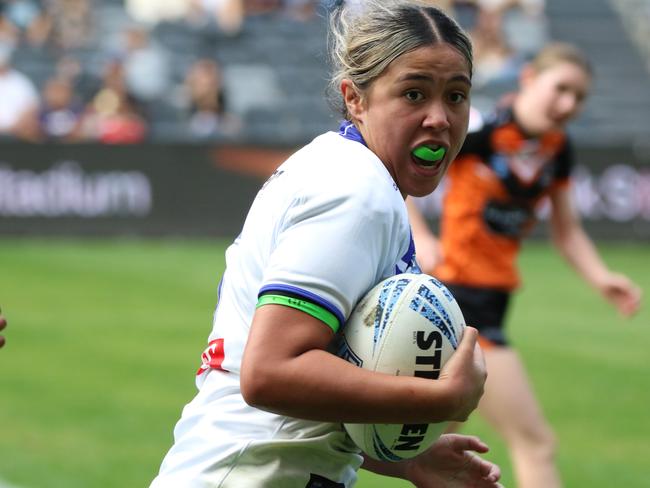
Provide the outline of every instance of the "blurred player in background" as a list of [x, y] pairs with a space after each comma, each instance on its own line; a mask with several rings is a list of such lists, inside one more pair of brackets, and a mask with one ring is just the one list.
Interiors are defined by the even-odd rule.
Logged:
[[[433, 191], [462, 144], [467, 130], [472, 67], [471, 44], [462, 30], [440, 10], [404, 0], [367, 0], [362, 12], [350, 19], [346, 5], [338, 5], [332, 15], [333, 84], [341, 95], [346, 119], [338, 133], [328, 132], [318, 137], [283, 163], [258, 193], [239, 237], [228, 249], [210, 341], [197, 376], [198, 394], [185, 408], [174, 432], [175, 441], [151, 487], [208, 487], [351, 488], [360, 467], [409, 480], [419, 487], [498, 487], [499, 469], [471, 451], [485, 452], [488, 447], [474, 437], [445, 435], [421, 456], [395, 464], [365, 460], [344, 431], [341, 422], [424, 423], [465, 419], [478, 403], [486, 376], [475, 329], [468, 328], [458, 349], [437, 381], [379, 374], [358, 367], [326, 351], [358, 300], [381, 279], [416, 268], [405, 200], [406, 195], [423, 196]], [[411, 154], [417, 149], [443, 153], [434, 163]]]
[[562, 485], [555, 463], [555, 440], [533, 392], [519, 356], [509, 345], [503, 329], [509, 298], [520, 281], [516, 261], [521, 241], [534, 223], [536, 209], [546, 195], [551, 198], [551, 228], [554, 245], [581, 277], [626, 316], [634, 314], [640, 305], [641, 291], [628, 278], [609, 269], [584, 231], [570, 203], [570, 175], [574, 159], [564, 126], [579, 113], [590, 90], [592, 70], [584, 54], [572, 45], [558, 43], [547, 45], [521, 72], [519, 90], [503, 100], [491, 118], [468, 136], [458, 158], [450, 168], [443, 205], [439, 240], [433, 235], [414, 201], [407, 199], [416, 246], [418, 262], [424, 271], [435, 275], [448, 286], [459, 302], [467, 323], [478, 327], [490, 377], [478, 409], [504, 438], [510, 450], [519, 488], [554, 488]]

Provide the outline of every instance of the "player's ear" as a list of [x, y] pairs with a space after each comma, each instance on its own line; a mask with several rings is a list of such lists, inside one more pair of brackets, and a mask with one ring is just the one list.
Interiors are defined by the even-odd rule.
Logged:
[[360, 119], [364, 110], [364, 106], [362, 94], [359, 91], [353, 81], [347, 79], [343, 79], [340, 87], [344, 103], [348, 113], [352, 119]]

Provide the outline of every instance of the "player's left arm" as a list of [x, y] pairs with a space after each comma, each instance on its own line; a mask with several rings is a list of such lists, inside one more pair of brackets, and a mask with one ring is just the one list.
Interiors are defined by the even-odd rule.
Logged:
[[572, 205], [568, 185], [563, 185], [556, 188], [551, 194], [552, 209], [551, 220], [551, 231], [553, 243], [562, 255], [584, 280], [596, 289], [624, 315], [629, 316], [635, 314], [640, 305], [641, 295], [641, 289], [625, 275], [610, 270], [601, 257], [592, 241], [584, 230]]
[[498, 466], [481, 458], [475, 453], [486, 453], [489, 447], [476, 437], [457, 434], [444, 434], [428, 450], [415, 458], [400, 462], [381, 462], [365, 456], [362, 468], [382, 475], [404, 479], [409, 481], [419, 488], [435, 488], [443, 486], [450, 488], [464, 488], [470, 486], [478, 488], [499, 488], [500, 470]]

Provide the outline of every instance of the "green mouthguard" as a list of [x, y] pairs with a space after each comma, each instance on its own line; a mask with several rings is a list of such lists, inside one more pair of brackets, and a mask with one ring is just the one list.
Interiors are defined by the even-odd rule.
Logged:
[[426, 146], [420, 146], [412, 151], [412, 154], [419, 158], [423, 160], [432, 162], [437, 161], [443, 158], [446, 152], [446, 149], [442, 147], [435, 150], [435, 151]]

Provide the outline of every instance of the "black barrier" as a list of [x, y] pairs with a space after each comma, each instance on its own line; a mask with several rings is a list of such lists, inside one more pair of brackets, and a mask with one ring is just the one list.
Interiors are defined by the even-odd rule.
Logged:
[[122, 235], [155, 236], [234, 236], [240, 231], [246, 211], [262, 182], [260, 178], [218, 168], [210, 147], [187, 145], [106, 146], [102, 145], [42, 145], [2, 144], [0, 148], [0, 235], [43, 235], [109, 236]]
[[[234, 236], [240, 231], [246, 211], [265, 177], [291, 151], [250, 147], [238, 148], [185, 145], [141, 145], [135, 146], [2, 144], [0, 148], [0, 235], [69, 236]], [[573, 188], [577, 210], [590, 234], [596, 238], [650, 240], [650, 155], [627, 148], [579, 148]], [[438, 214], [441, 191], [421, 201], [427, 217], [435, 221]], [[534, 235], [546, 234], [542, 223]], [[539, 218], [546, 220], [544, 211]]]

